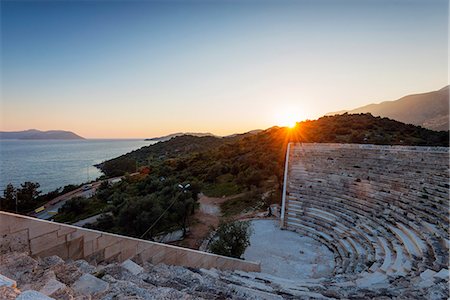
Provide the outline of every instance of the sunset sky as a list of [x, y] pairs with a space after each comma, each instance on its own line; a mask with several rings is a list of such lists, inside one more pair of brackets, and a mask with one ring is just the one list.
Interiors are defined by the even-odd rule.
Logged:
[[55, 129], [70, 130], [88, 138], [133, 138], [152, 137], [179, 131], [208, 132], [223, 135], [284, 124], [292, 120], [315, 119], [328, 112], [354, 108], [370, 103], [396, 99], [407, 94], [437, 90], [448, 84], [448, 0], [401, 1], [397, 0], [312, 1], [79, 1], [5, 1], [1, 0], [1, 130], [9, 131], [33, 128], [44, 130]]

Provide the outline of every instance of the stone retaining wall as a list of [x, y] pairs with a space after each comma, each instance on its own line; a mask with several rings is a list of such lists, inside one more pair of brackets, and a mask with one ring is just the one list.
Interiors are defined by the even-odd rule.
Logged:
[[38, 219], [0, 211], [0, 248], [1, 252], [10, 251], [18, 251], [27, 252], [34, 257], [42, 257], [57, 255], [64, 259], [83, 259], [95, 264], [102, 262], [117, 261], [121, 262], [133, 257], [140, 262], [148, 261], [154, 264], [160, 263], [207, 269], [214, 268], [225, 270], [238, 270], [260, 272], [260, 264], [179, 247], [112, 234]]

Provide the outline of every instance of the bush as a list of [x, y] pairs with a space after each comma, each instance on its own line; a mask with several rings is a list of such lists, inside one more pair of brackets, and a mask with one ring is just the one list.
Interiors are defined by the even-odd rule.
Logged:
[[217, 231], [214, 239], [212, 243], [210, 244], [209, 249], [212, 253], [236, 258], [240, 258], [250, 244], [251, 229], [249, 222], [234, 222], [220, 225]]

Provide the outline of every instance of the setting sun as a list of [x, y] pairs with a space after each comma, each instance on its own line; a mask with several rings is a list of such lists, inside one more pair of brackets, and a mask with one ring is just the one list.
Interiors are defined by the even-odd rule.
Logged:
[[294, 119], [290, 120], [291, 119], [287, 119], [279, 122], [280, 126], [286, 127], [293, 128], [296, 126], [296, 121]]
[[275, 117], [275, 123], [279, 126], [293, 128], [297, 125], [295, 124], [301, 120], [301, 119], [300, 115], [296, 113], [291, 110], [286, 110], [286, 111], [278, 113]]

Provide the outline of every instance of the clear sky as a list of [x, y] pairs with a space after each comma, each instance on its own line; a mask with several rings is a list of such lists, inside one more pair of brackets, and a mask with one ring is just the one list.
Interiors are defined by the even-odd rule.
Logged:
[[33, 128], [44, 130], [55, 129], [71, 130], [87, 138], [119, 138], [150, 137], [181, 131], [210, 132], [221, 135], [284, 124], [293, 120], [314, 119], [328, 112], [354, 108], [370, 103], [396, 99], [407, 94], [437, 90], [448, 84], [448, 0], [403, 1], [393, 0], [228, 1], [8, 1], [1, 0], [1, 130], [9, 131]]

